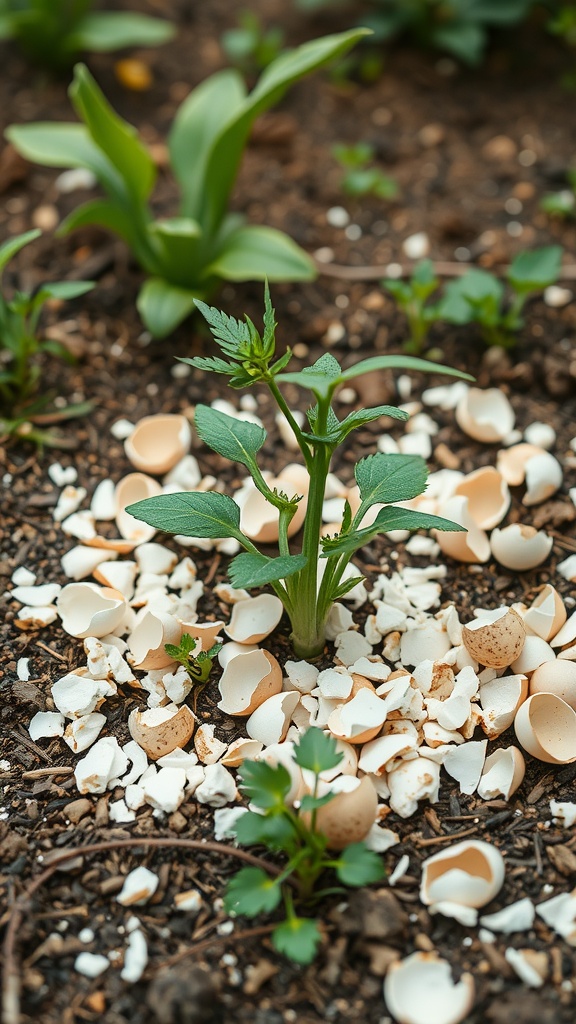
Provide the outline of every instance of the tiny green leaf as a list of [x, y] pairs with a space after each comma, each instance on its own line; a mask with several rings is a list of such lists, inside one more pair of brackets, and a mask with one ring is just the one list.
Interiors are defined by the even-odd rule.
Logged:
[[336, 741], [333, 736], [328, 736], [319, 728], [311, 727], [303, 734], [294, 747], [294, 760], [302, 768], [310, 770], [318, 775], [323, 771], [330, 770], [342, 762], [343, 754], [337, 751]]
[[276, 879], [269, 876], [264, 870], [254, 867], [248, 867], [240, 870], [228, 883], [224, 899], [224, 905], [227, 913], [252, 917], [264, 912], [271, 912], [277, 907], [281, 899], [281, 888]]
[[332, 792], [331, 792], [319, 797], [315, 797], [309, 794], [303, 796], [300, 803], [300, 812], [304, 813], [313, 811], [329, 803], [335, 798], [336, 794]]
[[323, 549], [320, 557], [325, 558], [337, 554], [351, 554], [379, 533], [386, 533], [396, 530], [438, 529], [443, 531], [466, 532], [464, 527], [443, 518], [391, 505], [381, 509], [372, 525], [335, 538], [326, 538], [322, 541]]
[[347, 886], [358, 887], [380, 880], [384, 874], [382, 862], [376, 853], [368, 849], [364, 843], [360, 842], [350, 845], [343, 851], [336, 865], [336, 872], [340, 881]]
[[316, 953], [321, 937], [316, 920], [299, 918], [292, 916], [276, 928], [272, 934], [272, 942], [276, 950], [296, 963], [307, 964], [312, 961]]
[[283, 810], [285, 798], [291, 788], [292, 780], [286, 768], [282, 765], [272, 766], [263, 761], [249, 761], [244, 761], [239, 771], [241, 782], [240, 788], [250, 801], [254, 803], [263, 810]]
[[274, 558], [268, 558], [260, 553], [244, 552], [236, 556], [231, 563], [228, 571], [233, 587], [249, 589], [263, 586], [290, 576], [302, 569], [308, 563], [305, 555], [281, 556]]
[[126, 510], [133, 516], [163, 531], [191, 537], [214, 538], [239, 537], [240, 509], [233, 499], [217, 492], [184, 492], [162, 495], [142, 500], [131, 505]]

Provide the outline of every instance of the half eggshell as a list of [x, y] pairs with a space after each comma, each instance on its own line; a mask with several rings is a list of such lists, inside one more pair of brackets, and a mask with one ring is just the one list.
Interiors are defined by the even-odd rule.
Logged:
[[542, 564], [548, 556], [552, 548], [553, 540], [543, 531], [537, 531], [534, 527], [520, 523], [516, 523], [505, 527], [501, 530], [497, 528], [493, 530], [490, 540], [490, 547], [495, 558], [504, 567], [517, 571], [526, 571]]
[[283, 611], [282, 603], [277, 596], [269, 594], [262, 594], [257, 597], [238, 602], [233, 605], [232, 612], [229, 624], [225, 627], [225, 631], [232, 640], [242, 644], [256, 644], [269, 635], [279, 622]]
[[236, 655], [226, 664], [218, 685], [221, 697], [218, 707], [227, 714], [240, 717], [246, 717], [250, 715], [270, 697], [282, 692], [282, 670], [276, 658], [265, 649], [257, 649]]
[[507, 801], [519, 787], [523, 780], [525, 772], [525, 760], [520, 750], [513, 746], [505, 748], [500, 748], [495, 751], [486, 759], [477, 791], [478, 795], [483, 799], [488, 800], [503, 796]]
[[160, 484], [151, 477], [141, 473], [132, 473], [121, 479], [116, 488], [115, 496], [116, 504], [116, 522], [120, 535], [127, 540], [139, 543], [149, 542], [157, 530], [126, 512], [126, 507], [141, 500], [158, 495], [163, 491]]
[[183, 749], [192, 737], [195, 725], [195, 719], [189, 707], [185, 704], [178, 708], [174, 705], [151, 709], [141, 712], [135, 709], [129, 714], [128, 725], [131, 736], [146, 753], [154, 761], [178, 748]]
[[526, 632], [522, 619], [518, 613], [512, 609], [503, 607], [498, 616], [488, 623], [481, 618], [475, 619], [462, 627], [462, 641], [467, 651], [479, 664], [489, 667], [500, 668], [508, 666], [519, 657], [526, 639]]
[[365, 838], [375, 822], [378, 806], [378, 795], [370, 778], [366, 775], [360, 780], [350, 775], [341, 775], [321, 789], [320, 795], [324, 795], [324, 791], [336, 793], [335, 798], [317, 810], [316, 819], [316, 828], [327, 837], [329, 849], [342, 850], [351, 844], [360, 842]]
[[499, 389], [495, 388], [483, 390], [478, 388], [469, 388], [462, 396], [456, 408], [455, 416], [458, 424], [465, 433], [476, 440], [487, 443], [499, 442], [510, 433], [514, 426], [515, 416], [511, 405], [505, 394]]
[[494, 845], [480, 840], [467, 840], [444, 849], [425, 860], [422, 865], [422, 876], [420, 890], [420, 899], [426, 905], [447, 901], [474, 908], [482, 907], [491, 901], [500, 890], [504, 882], [505, 866], [502, 855]]
[[468, 512], [478, 527], [482, 530], [489, 530], [498, 525], [507, 513], [510, 503], [510, 494], [507, 483], [502, 476], [494, 467], [485, 466], [469, 474], [456, 486], [453, 494], [468, 497]]
[[127, 604], [123, 595], [113, 589], [86, 582], [78, 582], [65, 585], [57, 598], [56, 605], [63, 627], [70, 635], [80, 638], [92, 637], [102, 637], [109, 633], [113, 633], [123, 622], [127, 612]]
[[133, 630], [129, 640], [129, 646], [135, 663], [134, 667], [141, 670], [147, 671], [160, 669], [173, 664], [174, 659], [166, 653], [165, 644], [172, 644], [177, 646], [180, 642], [182, 634], [182, 626], [176, 618], [168, 613], [160, 612], [146, 611]]
[[143, 472], [158, 475], [168, 472], [189, 452], [192, 437], [189, 423], [183, 415], [160, 414], [146, 417], [138, 421], [124, 444], [126, 455], [135, 468]]
[[576, 711], [560, 697], [550, 693], [538, 692], [529, 697], [519, 710], [514, 723], [516, 735], [523, 748], [535, 758], [550, 764], [568, 764], [576, 761]]
[[473, 1008], [475, 989], [473, 977], [467, 973], [462, 974], [457, 984], [452, 979], [451, 968], [448, 962], [439, 958], [435, 952], [415, 952], [405, 959], [389, 965], [384, 984], [384, 996], [388, 1010], [399, 1024], [443, 1024], [460, 1024]]

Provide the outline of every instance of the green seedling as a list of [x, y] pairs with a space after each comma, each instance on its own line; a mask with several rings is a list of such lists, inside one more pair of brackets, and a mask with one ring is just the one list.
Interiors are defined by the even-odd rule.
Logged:
[[195, 685], [194, 692], [194, 712], [196, 708], [196, 704], [198, 697], [204, 688], [210, 676], [214, 659], [222, 648], [222, 643], [216, 643], [206, 652], [200, 650], [195, 656], [194, 652], [198, 645], [198, 641], [189, 634], [183, 633], [179, 645], [169, 644], [164, 645], [167, 655], [185, 668]]
[[222, 47], [230, 64], [238, 68], [246, 75], [251, 75], [264, 69], [278, 57], [284, 45], [284, 32], [278, 25], [266, 29], [258, 15], [251, 11], [243, 11], [238, 18], [238, 27], [234, 28], [223, 33], [221, 40]]
[[381, 285], [394, 296], [398, 305], [404, 312], [408, 321], [410, 336], [403, 346], [406, 352], [417, 354], [423, 351], [430, 327], [439, 319], [436, 304], [428, 301], [441, 284], [434, 271], [434, 264], [429, 260], [422, 260], [416, 265], [409, 281], [394, 279], [384, 279]]
[[317, 273], [310, 257], [284, 233], [269, 227], [244, 225], [244, 218], [228, 210], [229, 199], [254, 119], [277, 102], [293, 83], [348, 51], [367, 32], [358, 30], [317, 39], [279, 56], [264, 72], [249, 95], [239, 72], [229, 69], [218, 72], [194, 89], [178, 110], [168, 140], [170, 162], [182, 194], [178, 215], [164, 219], [155, 219], [149, 202], [156, 178], [156, 165], [133, 127], [116, 115], [85, 66], [77, 64], [70, 92], [72, 103], [83, 124], [43, 122], [9, 127], [6, 134], [18, 151], [31, 161], [52, 166], [89, 168], [96, 177], [108, 198], [94, 200], [75, 209], [59, 228], [60, 235], [93, 223], [121, 235], [148, 276], [140, 292], [137, 305], [145, 325], [157, 337], [165, 337], [193, 310], [195, 299], [207, 297], [221, 280], [312, 280]]
[[386, 174], [376, 167], [368, 166], [374, 160], [374, 147], [367, 143], [360, 142], [354, 145], [339, 144], [333, 147], [332, 153], [345, 172], [341, 180], [341, 187], [346, 194], [355, 197], [371, 195], [384, 199], [394, 199], [398, 194], [398, 186], [394, 179]]
[[557, 281], [561, 266], [562, 250], [561, 246], [548, 246], [535, 250], [521, 253], [514, 258], [506, 274], [510, 295], [508, 299], [504, 283], [494, 275], [484, 270], [475, 268], [448, 284], [443, 297], [436, 308], [439, 318], [458, 325], [477, 323], [487, 344], [510, 348], [516, 343], [518, 333], [524, 323], [522, 314], [526, 301], [545, 288]]
[[[35, 293], [15, 290], [9, 299], [0, 288], [0, 435], [18, 436], [42, 444], [58, 444], [58, 438], [48, 432], [35, 429], [30, 421], [45, 409], [52, 396], [46, 395], [36, 398], [41, 376], [41, 357], [45, 355], [55, 356], [69, 362], [73, 361], [70, 352], [57, 341], [39, 336], [38, 325], [43, 306], [50, 299], [66, 300], [81, 296], [95, 287], [93, 282], [77, 281], [43, 284]], [[41, 230], [33, 230], [8, 240], [0, 248], [0, 282], [5, 266], [21, 249], [41, 235]], [[87, 405], [67, 409], [68, 416], [87, 412]]]
[[576, 46], [576, 4], [568, 3], [561, 3], [559, 8], [547, 24], [548, 30], [553, 34], [561, 37], [566, 44], [572, 47]]
[[68, 68], [75, 56], [82, 51], [107, 52], [127, 47], [157, 46], [170, 40], [175, 34], [174, 26], [164, 20], [137, 13], [121, 11], [92, 12], [93, 0], [0, 0], [0, 40], [14, 40], [25, 54], [36, 63], [56, 69]]
[[[276, 359], [275, 316], [266, 285], [263, 336], [248, 318], [243, 323], [199, 301], [197, 306], [206, 319], [224, 356], [182, 360], [197, 369], [226, 375], [232, 388], [240, 389], [263, 383], [293, 430], [309, 476], [307, 507], [300, 554], [289, 551], [288, 530], [303, 495], [283, 493], [269, 487], [255, 459], [266, 441], [266, 431], [257, 424], [242, 421], [202, 404], [195, 406], [195, 425], [198, 435], [212, 450], [247, 468], [259, 492], [278, 511], [279, 557], [265, 556], [241, 530], [241, 509], [231, 497], [218, 492], [167, 494], [137, 502], [127, 510], [137, 518], [164, 531], [194, 537], [235, 538], [244, 550], [231, 561], [229, 574], [234, 587], [251, 589], [270, 584], [282, 602], [291, 622], [293, 649], [299, 658], [317, 658], [324, 650], [326, 621], [332, 605], [363, 578], [352, 572], [350, 561], [355, 552], [379, 534], [398, 529], [461, 530], [459, 526], [444, 519], [394, 505], [420, 495], [426, 486], [427, 468], [420, 456], [373, 454], [362, 459], [354, 468], [361, 501], [354, 515], [347, 502], [339, 535], [321, 538], [322, 506], [332, 455], [352, 431], [384, 416], [406, 421], [408, 414], [390, 405], [358, 410], [339, 420], [331, 402], [338, 387], [361, 375], [388, 368], [440, 372], [470, 379], [467, 375], [413, 357], [392, 355], [369, 358], [344, 370], [329, 352], [311, 366], [295, 372], [284, 372], [291, 358], [290, 349]], [[312, 393], [314, 403], [308, 411], [308, 428], [300, 429], [280, 388], [283, 384], [296, 385]], [[364, 518], [371, 509], [378, 512], [367, 525]]]
[[338, 882], [345, 886], [360, 887], [379, 880], [384, 874], [381, 859], [362, 842], [352, 844], [336, 855], [329, 851], [327, 837], [317, 826], [318, 810], [335, 798], [334, 792], [320, 795], [321, 773], [337, 767], [344, 756], [337, 751], [336, 741], [317, 728], [310, 728], [294, 746], [293, 763], [312, 776], [311, 793], [303, 797], [297, 810], [285, 802], [293, 781], [284, 765], [271, 766], [263, 761], [245, 761], [239, 770], [241, 790], [256, 810], [248, 810], [235, 823], [236, 840], [243, 845], [258, 845], [285, 856], [287, 861], [279, 876], [272, 877], [262, 869], [255, 867], [241, 869], [228, 883], [224, 899], [225, 910], [231, 914], [252, 917], [271, 912], [283, 904], [285, 919], [272, 931], [272, 942], [276, 950], [297, 963], [306, 964], [313, 960], [320, 940], [318, 922], [310, 917], [299, 916], [294, 902], [311, 907], [325, 894], [343, 891], [340, 886], [316, 891], [317, 881], [328, 872], [335, 873]]
[[571, 169], [566, 172], [567, 183], [569, 187], [556, 193], [551, 193], [545, 196], [540, 202], [540, 208], [551, 217], [568, 220], [576, 218], [576, 170]]

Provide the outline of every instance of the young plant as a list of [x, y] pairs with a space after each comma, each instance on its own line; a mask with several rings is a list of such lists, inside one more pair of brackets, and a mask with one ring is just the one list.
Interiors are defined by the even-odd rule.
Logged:
[[570, 169], [566, 171], [566, 176], [568, 187], [556, 193], [551, 193], [543, 197], [540, 203], [540, 208], [551, 217], [568, 220], [576, 218], [576, 170]]
[[230, 63], [241, 70], [245, 74], [253, 74], [264, 69], [278, 57], [283, 47], [284, 41], [284, 32], [278, 25], [265, 29], [259, 16], [250, 10], [239, 13], [238, 26], [223, 33], [221, 40], [222, 47]]
[[92, 12], [93, 0], [0, 0], [0, 40], [14, 40], [28, 57], [38, 64], [60, 69], [68, 67], [80, 51], [107, 52], [130, 46], [156, 46], [168, 41], [174, 36], [174, 26], [164, 20], [137, 13], [120, 11]]
[[432, 261], [423, 259], [415, 267], [409, 282], [396, 279], [384, 279], [381, 285], [394, 296], [398, 305], [404, 312], [408, 321], [410, 336], [403, 346], [406, 352], [418, 354], [423, 350], [429, 329], [439, 318], [436, 305], [427, 301], [437, 289], [440, 283], [435, 273]]
[[339, 144], [333, 147], [332, 153], [345, 172], [341, 180], [341, 186], [344, 192], [353, 197], [372, 195], [382, 199], [394, 199], [398, 194], [398, 186], [394, 179], [383, 172], [377, 167], [369, 166], [374, 158], [374, 146], [361, 142], [354, 145]]
[[164, 645], [167, 655], [185, 668], [194, 684], [194, 710], [196, 710], [196, 704], [198, 697], [204, 688], [209, 678], [214, 659], [222, 648], [222, 643], [216, 643], [207, 651], [199, 651], [197, 655], [193, 654], [199, 642], [189, 634], [183, 633], [179, 645], [169, 644]]
[[[263, 336], [248, 318], [243, 323], [201, 302], [197, 303], [225, 357], [198, 357], [182, 360], [195, 368], [227, 375], [231, 386], [238, 389], [264, 383], [293, 430], [310, 478], [301, 553], [290, 553], [288, 529], [303, 495], [283, 493], [269, 487], [255, 460], [266, 439], [266, 431], [258, 425], [236, 419], [201, 403], [195, 407], [195, 427], [200, 438], [214, 451], [248, 468], [257, 489], [278, 512], [279, 557], [265, 556], [241, 530], [239, 505], [229, 496], [216, 492], [167, 494], [137, 502], [128, 509], [134, 516], [164, 531], [194, 537], [235, 538], [244, 550], [232, 560], [229, 572], [234, 587], [251, 589], [270, 584], [282, 602], [291, 622], [293, 648], [298, 658], [316, 658], [324, 650], [326, 621], [332, 604], [343, 596], [363, 577], [347, 575], [353, 554], [378, 534], [398, 529], [461, 530], [459, 526], [444, 519], [393, 505], [420, 496], [426, 485], [427, 469], [420, 456], [373, 454], [362, 459], [354, 468], [361, 501], [354, 515], [347, 502], [339, 535], [321, 538], [322, 510], [326, 481], [334, 452], [354, 430], [383, 416], [406, 421], [408, 414], [390, 405], [358, 410], [339, 420], [331, 403], [336, 389], [360, 375], [388, 368], [440, 372], [471, 379], [464, 374], [413, 357], [396, 355], [371, 357], [344, 370], [329, 352], [301, 371], [284, 372], [291, 358], [290, 349], [276, 359], [275, 316], [266, 285]], [[284, 384], [294, 384], [312, 393], [315, 402], [308, 412], [308, 429], [300, 429], [280, 388]]]
[[437, 313], [440, 318], [455, 324], [477, 323], [487, 344], [511, 348], [516, 342], [516, 336], [524, 323], [522, 312], [527, 300], [535, 294], [557, 281], [561, 266], [562, 250], [561, 246], [549, 246], [521, 253], [514, 258], [506, 274], [511, 296], [508, 301], [504, 283], [494, 275], [484, 270], [473, 268], [447, 286], [443, 297], [437, 307]]
[[327, 836], [317, 827], [317, 811], [335, 798], [334, 792], [319, 796], [321, 773], [337, 767], [343, 755], [337, 751], [335, 740], [317, 728], [310, 728], [294, 746], [293, 761], [301, 769], [312, 774], [311, 793], [302, 797], [298, 811], [285, 802], [293, 781], [284, 765], [272, 766], [263, 761], [245, 761], [239, 770], [241, 790], [256, 810], [249, 810], [238, 819], [234, 828], [239, 844], [264, 846], [272, 852], [284, 854], [287, 860], [281, 873], [274, 877], [257, 867], [242, 868], [228, 883], [224, 900], [225, 909], [230, 914], [254, 917], [262, 913], [270, 913], [283, 903], [285, 918], [272, 932], [272, 942], [276, 950], [297, 963], [306, 964], [313, 960], [320, 940], [318, 921], [298, 915], [294, 900], [308, 906], [317, 902], [323, 894], [341, 891], [339, 887], [315, 892], [317, 881], [328, 871], [335, 872], [338, 881], [346, 886], [359, 887], [379, 880], [384, 874], [381, 859], [361, 842], [350, 845], [336, 855], [329, 853]]
[[[48, 433], [34, 430], [28, 419], [38, 414], [49, 403], [49, 394], [35, 399], [41, 375], [41, 366], [38, 357], [47, 354], [71, 361], [70, 352], [56, 340], [38, 337], [38, 324], [43, 306], [48, 299], [66, 300], [81, 296], [95, 287], [93, 282], [78, 281], [44, 284], [34, 293], [15, 290], [9, 299], [0, 288], [0, 434], [26, 437], [39, 443], [54, 443], [56, 439]], [[41, 230], [33, 230], [8, 240], [0, 248], [0, 281], [5, 267], [18, 251], [41, 235]], [[80, 410], [86, 412], [85, 404]]]
[[367, 33], [363, 29], [317, 39], [280, 56], [266, 69], [249, 95], [239, 73], [230, 69], [217, 72], [192, 91], [178, 111], [168, 138], [170, 161], [182, 194], [180, 209], [175, 217], [155, 219], [149, 204], [157, 169], [149, 152], [132, 127], [115, 113], [84, 65], [77, 65], [70, 91], [71, 101], [83, 124], [36, 123], [9, 127], [7, 135], [18, 151], [28, 159], [49, 166], [84, 167], [92, 170], [107, 196], [78, 207], [62, 223], [59, 234], [93, 223], [117, 233], [126, 241], [148, 277], [140, 291], [137, 306], [146, 326], [157, 337], [165, 337], [193, 310], [195, 298], [206, 298], [221, 280], [312, 280], [316, 274], [314, 264], [307, 254], [281, 231], [261, 226], [245, 226], [241, 216], [228, 210], [229, 198], [253, 122], [257, 116], [277, 102], [290, 85], [344, 53]]

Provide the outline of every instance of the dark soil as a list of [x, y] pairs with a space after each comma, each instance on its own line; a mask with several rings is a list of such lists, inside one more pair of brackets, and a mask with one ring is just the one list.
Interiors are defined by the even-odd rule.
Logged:
[[[265, 935], [242, 938], [243, 920], [231, 936], [217, 933], [225, 917], [217, 902], [235, 861], [169, 849], [95, 854], [66, 874], [57, 873], [34, 898], [18, 936], [23, 992], [22, 1022], [60, 1024], [104, 1020], [109, 1024], [208, 1024], [226, 1020], [259, 1024], [386, 1021], [381, 981], [391, 957], [434, 948], [460, 972], [472, 971], [478, 992], [469, 1024], [567, 1024], [574, 1020], [575, 953], [538, 919], [531, 932], [489, 945], [450, 919], [430, 916], [418, 900], [419, 864], [448, 837], [488, 838], [504, 852], [508, 867], [505, 885], [492, 910], [527, 895], [537, 901], [574, 887], [576, 836], [549, 826], [549, 800], [576, 800], [576, 764], [559, 769], [529, 759], [525, 782], [509, 803], [464, 796], [444, 774], [440, 802], [407, 820], [385, 819], [403, 841], [384, 857], [390, 870], [403, 852], [411, 855], [409, 872], [396, 887], [351, 895], [346, 912], [336, 898], [321, 905], [325, 940], [313, 967], [295, 967], [276, 956]], [[434, 260], [467, 260], [498, 269], [521, 249], [558, 240], [572, 265], [576, 249], [574, 224], [550, 222], [537, 208], [543, 193], [560, 187], [573, 158], [574, 102], [558, 81], [573, 59], [535, 23], [496, 41], [482, 69], [471, 73], [402, 47], [389, 52], [381, 79], [369, 86], [317, 76], [297, 88], [256, 126], [234, 196], [234, 206], [253, 220], [283, 228], [310, 252], [329, 246], [338, 265], [363, 267], [403, 261], [401, 241], [415, 231], [427, 231]], [[75, 368], [47, 364], [44, 384], [68, 400], [90, 399], [96, 408], [89, 418], [60, 426], [73, 451], [56, 457], [78, 469], [79, 483], [91, 491], [104, 476], [118, 479], [131, 469], [109, 427], [119, 418], [188, 410], [198, 401], [230, 396], [220, 378], [173, 377], [174, 357], [211, 349], [198, 321], [187, 322], [166, 342], [149, 344], [133, 306], [140, 276], [121, 244], [92, 229], [57, 241], [50, 232], [20, 255], [5, 277], [29, 285], [70, 276], [97, 277], [99, 287], [85, 299], [50, 311], [49, 320], [79, 357]], [[38, 871], [37, 855], [94, 842], [139, 836], [213, 838], [212, 813], [190, 801], [166, 820], [141, 810], [133, 826], [115, 827], [108, 820], [107, 796], [80, 801], [61, 741], [30, 742], [26, 726], [34, 713], [45, 708], [52, 682], [81, 658], [81, 645], [55, 626], [27, 634], [14, 628], [14, 603], [0, 597], [1, 756], [11, 767], [0, 772], [3, 794], [0, 816], [2, 924], [11, 905]], [[508, 521], [539, 521], [554, 537], [553, 555], [543, 568], [517, 576], [490, 562], [479, 570], [450, 562], [442, 596], [464, 614], [473, 607], [530, 599], [549, 580], [569, 599], [574, 588], [554, 572], [557, 562], [576, 550], [575, 510], [567, 495], [575, 465], [567, 443], [576, 433], [576, 304], [552, 310], [539, 300], [531, 303], [518, 346], [508, 354], [485, 349], [473, 329], [436, 329], [431, 340], [446, 362], [476, 375], [481, 386], [501, 385], [511, 397], [520, 430], [536, 419], [546, 421], [558, 432], [554, 452], [565, 464], [564, 494], [527, 513], [516, 497]], [[274, 287], [280, 348], [297, 345], [295, 365], [305, 365], [327, 350], [330, 324], [341, 323], [345, 333], [331, 349], [346, 366], [361, 356], [397, 349], [405, 335], [405, 321], [374, 280], [350, 282], [322, 274], [314, 284]], [[140, 55], [153, 67], [154, 87], [142, 94], [125, 92], [114, 77], [114, 57], [96, 56], [88, 62], [116, 109], [139, 127], [148, 142], [159, 144], [187, 90], [224, 63], [217, 39], [246, 4], [216, 0], [196, 5], [154, 2], [180, 23], [175, 44]], [[58, 493], [45, 472], [54, 456], [8, 442], [0, 450], [3, 483], [0, 519], [0, 579], [5, 586], [19, 564], [35, 569], [40, 582], [63, 581], [58, 559], [71, 545], [50, 517]], [[73, 971], [79, 949], [122, 949], [126, 914], [114, 900], [124, 875], [139, 862], [160, 873], [161, 885], [150, 904], [138, 912], [149, 942], [150, 963], [143, 981], [128, 987], [113, 968], [92, 982]], [[79, 197], [57, 195], [51, 170], [14, 163], [6, 149], [0, 156], [3, 238], [67, 213]], [[72, 117], [63, 82], [46, 78], [5, 47], [1, 115], [5, 122]], [[396, 176], [402, 192], [395, 203], [343, 197], [331, 145], [372, 141], [384, 169]], [[494, 460], [494, 450], [469, 441], [454, 424], [453, 415], [433, 411], [441, 426], [430, 468], [441, 468], [445, 444], [465, 472]], [[550, 952], [550, 975], [542, 990], [524, 989], [502, 955], [509, 944]], [[347, 26], [343, 15], [309, 22], [280, 2], [254, 0], [252, 7], [284, 21], [289, 43]], [[218, 300], [232, 315], [261, 318], [262, 287], [249, 284], [223, 288]], [[357, 406], [397, 400], [393, 378], [377, 375], [357, 381]], [[403, 549], [378, 542], [362, 554], [368, 577], [409, 560]], [[267, 395], [257, 393], [258, 411], [271, 433], [264, 457], [275, 469], [292, 457], [282, 450]], [[194, 920], [172, 911], [173, 894], [194, 885], [205, 897], [204, 909]], [[358, 451], [375, 450], [377, 427], [359, 433], [335, 470], [349, 479]], [[335, 204], [345, 206], [363, 233], [353, 242], [326, 221], [326, 211]], [[108, 701], [108, 731], [126, 741], [127, 698]], [[217, 712], [214, 685], [203, 697], [203, 713], [228, 740], [236, 726]], [[200, 467], [237, 485], [235, 472], [197, 443]], [[225, 559], [194, 552], [200, 578], [225, 579]], [[157, 208], [174, 211], [172, 183], [161, 173]], [[31, 657], [32, 682], [19, 683], [14, 669], [19, 656]], [[281, 625], [272, 648], [281, 659], [288, 652], [287, 625]], [[76, 936], [87, 925], [97, 934], [94, 946], [84, 947]], [[221, 612], [207, 587], [202, 615]], [[514, 197], [523, 204], [517, 215], [505, 212]], [[424, 377], [414, 380], [415, 397], [424, 385]]]

